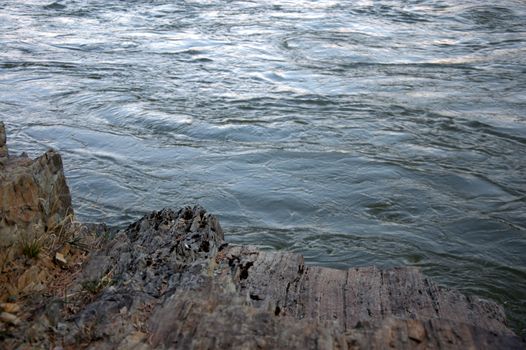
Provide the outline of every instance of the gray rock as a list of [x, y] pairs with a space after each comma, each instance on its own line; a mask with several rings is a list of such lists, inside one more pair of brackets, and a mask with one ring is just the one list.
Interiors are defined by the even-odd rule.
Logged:
[[5, 126], [3, 122], [1, 120], [0, 123], [0, 160], [4, 160], [4, 159], [9, 157], [7, 144], [6, 143], [6, 137]]
[[254, 348], [271, 349], [373, 349], [396, 348], [416, 349], [453, 348], [461, 349], [524, 348], [525, 344], [506, 327], [503, 309], [495, 303], [463, 295], [456, 291], [440, 287], [425, 277], [416, 268], [400, 268], [385, 270], [369, 267], [342, 270], [305, 266], [302, 256], [293, 253], [261, 251], [251, 246], [228, 246], [223, 240], [223, 233], [217, 219], [200, 207], [189, 207], [176, 211], [165, 209], [146, 216], [119, 233], [104, 249], [93, 255], [78, 282], [111, 275], [112, 283], [102, 289], [95, 298], [67, 321], [70, 329], [65, 344], [87, 344], [89, 348], [192, 349]]
[[359, 323], [367, 322], [374, 323], [388, 317], [425, 320], [436, 319], [446, 319], [460, 323], [466, 323], [495, 332], [511, 334], [505, 325], [505, 313], [500, 305], [477, 298], [465, 296], [457, 291], [440, 287], [421, 274], [417, 268], [405, 267], [382, 270], [375, 267], [364, 267], [341, 270], [304, 265], [303, 258], [299, 255], [293, 253], [260, 251], [254, 247], [228, 247], [224, 252], [225, 258], [233, 272], [234, 283], [249, 295], [255, 306], [275, 309], [277, 314], [291, 316], [298, 319], [335, 320], [346, 330], [353, 328]]
[[[146, 216], [119, 233], [102, 249], [93, 255], [76, 283], [77, 290], [87, 283], [104, 285], [96, 299], [73, 317], [68, 341], [72, 343], [81, 342], [91, 343], [94, 338], [104, 338], [104, 346], [115, 347], [140, 327], [144, 327], [153, 307], [181, 288], [190, 289], [199, 289], [209, 278], [203, 273], [223, 242], [223, 233], [217, 219], [199, 207], [189, 207], [176, 211], [166, 209]], [[99, 349], [103, 344], [98, 342], [92, 346]], [[105, 278], [108, 283], [100, 284]], [[125, 308], [126, 312], [120, 312]]]

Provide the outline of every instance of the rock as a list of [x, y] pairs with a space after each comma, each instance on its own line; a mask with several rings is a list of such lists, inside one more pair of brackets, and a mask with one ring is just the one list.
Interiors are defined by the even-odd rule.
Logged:
[[29, 294], [36, 291], [40, 291], [45, 289], [46, 282], [49, 276], [48, 270], [42, 268], [36, 265], [32, 265], [27, 269], [18, 277], [16, 285], [19, 292], [23, 294]]
[[65, 259], [63, 254], [57, 252], [55, 255], [54, 260], [61, 268], [65, 268], [67, 267], [67, 263], [66, 259]]
[[[358, 325], [345, 331], [337, 322], [323, 321], [310, 318], [299, 319], [288, 316], [276, 317], [273, 313], [260, 308], [256, 308], [237, 298], [232, 298], [227, 294], [204, 292], [198, 293], [178, 292], [164, 304], [162, 308], [151, 317], [151, 349], [211, 349], [236, 348], [291, 349], [521, 349], [526, 345], [516, 336], [492, 332], [469, 324], [459, 323], [445, 319], [413, 320], [400, 319], [389, 316], [375, 323], [363, 322]], [[413, 338], [414, 333], [418, 334], [418, 339]]]
[[126, 337], [123, 341], [119, 344], [118, 349], [127, 350], [146, 350], [151, 348], [147, 344], [147, 339], [148, 335], [146, 333], [140, 332], [134, 332]]
[[79, 340], [91, 348], [184, 349], [258, 348], [271, 349], [295, 349], [472, 348], [522, 348], [526, 345], [506, 327], [503, 309], [494, 303], [463, 295], [456, 291], [443, 288], [426, 278], [416, 268], [399, 268], [384, 270], [368, 267], [343, 270], [306, 266], [301, 256], [293, 253], [261, 251], [251, 246], [229, 246], [223, 240], [223, 233], [217, 219], [198, 206], [177, 211], [166, 209], [148, 215], [117, 234], [114, 240], [94, 255], [79, 277], [79, 281], [99, 281], [111, 275], [111, 284], [101, 289], [92, 300], [66, 322], [68, 329], [64, 344], [73, 344]]
[[[522, 349], [526, 344], [506, 327], [503, 309], [494, 303], [472, 297], [438, 286], [414, 268], [397, 268], [384, 270], [368, 267], [339, 270], [305, 265], [302, 256], [293, 253], [261, 251], [255, 247], [229, 245], [224, 242], [223, 232], [216, 218], [199, 206], [183, 208], [177, 211], [166, 209], [149, 214], [118, 233], [99, 250], [94, 252], [69, 289], [67, 304], [71, 314], [64, 314], [62, 299], [47, 303], [45, 319], [51, 320], [48, 328], [56, 330], [53, 337], [34, 325], [24, 333], [26, 338], [42, 347], [53, 348], [53, 339], [61, 339], [60, 345], [66, 348], [85, 347], [93, 349], [211, 349], [234, 348], [291, 349], [369, 349], [399, 348], [412, 349], [435, 348]], [[25, 284], [38, 277], [40, 271], [33, 267], [28, 269], [19, 283]], [[9, 345], [16, 348], [23, 344], [12, 341]]]
[[219, 270], [224, 274], [226, 269], [232, 270], [234, 281], [238, 288], [246, 292], [255, 306], [276, 308], [276, 313], [300, 319], [307, 318], [326, 321], [336, 321], [346, 330], [353, 328], [360, 322], [366, 321], [372, 323], [391, 317], [412, 320], [446, 319], [460, 323], [466, 323], [495, 332], [511, 334], [505, 325], [505, 315], [502, 307], [492, 302], [488, 302], [478, 298], [469, 298], [456, 291], [440, 287], [421, 274], [417, 268], [405, 267], [381, 270], [375, 267], [364, 267], [341, 270], [304, 265], [303, 258], [294, 253], [259, 251], [256, 247], [234, 246], [224, 250]]
[[16, 314], [20, 311], [20, 307], [18, 304], [14, 303], [0, 303], [0, 309], [8, 313], [12, 314]]
[[[7, 157], [0, 165], [0, 247], [6, 247], [18, 241], [24, 236], [34, 238], [49, 231], [60, 223], [69, 215], [73, 214], [69, 189], [66, 183], [61, 156], [53, 150], [50, 150], [43, 155], [33, 160], [23, 157]], [[5, 143], [5, 132], [3, 123], [0, 123], [0, 156], [7, 155], [7, 147]]]
[[[88, 342], [95, 338], [104, 339], [108, 347], [117, 347], [128, 335], [145, 326], [154, 306], [166, 297], [172, 295], [176, 289], [183, 288], [191, 289], [200, 287], [208, 277], [202, 274], [207, 268], [223, 242], [223, 233], [217, 219], [199, 207], [182, 209], [178, 211], [164, 210], [150, 214], [117, 234], [113, 240], [98, 252], [94, 253], [82, 272], [76, 284], [78, 290], [72, 291], [80, 294], [83, 285], [96, 285], [102, 287], [91, 290], [99, 293], [96, 299], [75, 315], [70, 325], [69, 340], [73, 342], [80, 338]], [[83, 329], [90, 329], [88, 335]], [[103, 346], [97, 342], [94, 347]]]
[[8, 150], [6, 142], [6, 138], [5, 127], [4, 123], [0, 121], [0, 160], [4, 160], [8, 158], [9, 157]]
[[1, 312], [0, 315], [0, 321], [4, 323], [16, 326], [20, 323], [20, 319], [14, 315], [7, 312]]

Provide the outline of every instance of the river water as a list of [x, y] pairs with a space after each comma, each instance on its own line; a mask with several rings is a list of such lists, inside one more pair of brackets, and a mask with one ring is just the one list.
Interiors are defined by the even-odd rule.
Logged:
[[220, 218], [229, 241], [303, 253], [308, 263], [341, 268], [374, 264], [381, 267], [415, 265], [439, 283], [504, 304], [514, 330], [524, 334], [526, 313], [526, 2], [514, 0], [324, 1], [173, 1], [68, 1], [52, 2], [30, 1], [0, 1], [0, 119], [6, 122], [12, 152], [27, 151], [34, 157], [50, 146], [61, 151], [79, 219], [123, 226], [151, 210], [199, 203]]

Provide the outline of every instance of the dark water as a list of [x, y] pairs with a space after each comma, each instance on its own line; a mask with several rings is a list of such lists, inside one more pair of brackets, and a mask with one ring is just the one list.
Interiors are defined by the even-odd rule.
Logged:
[[123, 225], [150, 210], [198, 202], [219, 216], [230, 241], [301, 252], [310, 263], [339, 267], [374, 264], [380, 266], [417, 265], [441, 284], [503, 303], [516, 331], [524, 333], [526, 309], [526, 2], [514, 0], [344, 1], [74, 1], [46, 2], [36, 1], [0, 1], [0, 118], [8, 124], [12, 151], [28, 150], [34, 156], [50, 146], [62, 151], [77, 213], [81, 220]]

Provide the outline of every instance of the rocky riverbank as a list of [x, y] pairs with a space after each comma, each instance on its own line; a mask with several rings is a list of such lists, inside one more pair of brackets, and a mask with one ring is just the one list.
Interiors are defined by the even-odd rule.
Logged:
[[83, 348], [104, 349], [188, 349], [258, 348], [265, 349], [371, 349], [396, 348], [419, 349], [439, 348], [526, 349], [526, 343], [507, 328], [502, 306], [438, 286], [415, 269], [402, 267], [388, 270], [366, 267], [339, 270], [305, 265], [302, 256], [286, 252], [260, 251], [257, 247], [228, 245], [218, 220], [201, 207], [186, 207], [178, 210], [166, 209], [148, 214], [123, 230], [111, 234], [104, 225], [85, 225], [75, 221], [60, 155], [52, 150], [37, 159], [9, 156], [3, 126], [0, 122], [0, 242], [2, 249], [0, 256], [1, 277], [0, 300], [0, 345], [6, 349], [26, 348], [71, 349]]

